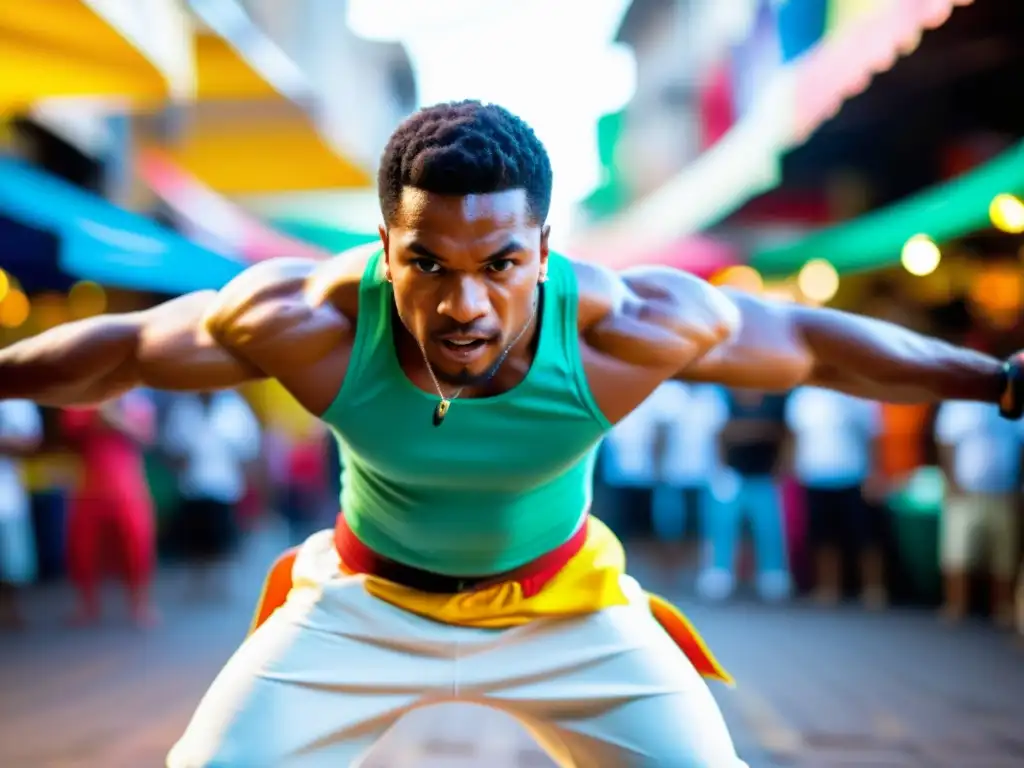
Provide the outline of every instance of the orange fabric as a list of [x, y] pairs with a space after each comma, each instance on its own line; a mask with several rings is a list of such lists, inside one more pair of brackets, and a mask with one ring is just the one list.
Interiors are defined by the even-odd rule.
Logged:
[[292, 587], [292, 569], [299, 549], [295, 547], [286, 551], [275, 560], [268, 573], [264, 583], [250, 631], [253, 632], [267, 620], [278, 608], [284, 604]]
[[[409, 612], [451, 625], [490, 628], [502, 628], [522, 625], [536, 619], [582, 615], [629, 602], [622, 586], [626, 560], [621, 545], [611, 531], [594, 517], [588, 520], [586, 544], [570, 562], [535, 595], [525, 595], [522, 585], [517, 582], [506, 582], [454, 595], [427, 594], [372, 576], [366, 576], [364, 584], [367, 591], [382, 600]], [[732, 684], [732, 678], [717, 661], [700, 636], [678, 608], [662, 598], [646, 593], [652, 614], [702, 676]], [[296, 555], [292, 550], [277, 561], [269, 574], [253, 626], [254, 630], [284, 602], [291, 587], [291, 568]]]
[[881, 409], [881, 429], [878, 440], [878, 467], [884, 477], [896, 480], [905, 477], [924, 464], [924, 437], [930, 417], [930, 408], [926, 405], [883, 403]]
[[658, 595], [647, 592], [651, 613], [666, 632], [673, 640], [703, 677], [718, 680], [730, 686], [734, 685], [734, 679], [720, 664], [705, 644], [702, 638], [680, 609]]

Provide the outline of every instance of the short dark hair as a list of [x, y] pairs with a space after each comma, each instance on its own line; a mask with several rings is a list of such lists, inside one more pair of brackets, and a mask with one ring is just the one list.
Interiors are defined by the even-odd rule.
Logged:
[[473, 100], [439, 104], [425, 108], [408, 117], [393, 133], [383, 153], [378, 174], [378, 189], [381, 209], [386, 225], [393, 222], [404, 186], [442, 195], [462, 196], [525, 189], [531, 216], [540, 224], [546, 220], [551, 201], [552, 171], [547, 151], [528, 124], [502, 107]]

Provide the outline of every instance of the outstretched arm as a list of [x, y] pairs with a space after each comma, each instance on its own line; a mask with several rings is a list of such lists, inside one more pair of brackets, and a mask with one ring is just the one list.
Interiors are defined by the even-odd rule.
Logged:
[[1003, 394], [1002, 362], [989, 356], [921, 335], [896, 325], [839, 311], [773, 302], [737, 292], [722, 291], [694, 279], [693, 298], [714, 294], [727, 295], [740, 312], [739, 328], [731, 338], [680, 372], [681, 379], [718, 382], [729, 386], [776, 390], [785, 390], [805, 383], [834, 389], [865, 398], [893, 402], [925, 402], [947, 400], [975, 400], [997, 403]]
[[231, 387], [261, 376], [258, 370], [234, 357], [213, 339], [207, 327], [208, 314], [218, 296], [214, 291], [190, 294], [144, 311], [119, 315], [107, 315], [67, 324], [0, 350], [0, 399], [23, 398], [50, 405], [63, 406], [98, 402], [138, 386], [175, 390], [201, 390]]

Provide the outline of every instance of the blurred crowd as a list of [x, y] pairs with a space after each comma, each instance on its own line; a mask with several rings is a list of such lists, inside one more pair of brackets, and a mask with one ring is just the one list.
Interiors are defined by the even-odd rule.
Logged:
[[[894, 589], [910, 600], [926, 598], [899, 582], [914, 547], [934, 548], [917, 556], [934, 556], [941, 572], [942, 615], [952, 622], [964, 618], [976, 605], [976, 591], [998, 625], [1011, 626], [1015, 616], [1015, 585], [1019, 582], [1018, 604], [1024, 600], [1024, 573], [1020, 566], [1023, 426], [1000, 418], [996, 405], [954, 401], [937, 407], [880, 403], [810, 386], [782, 395], [672, 382], [664, 385], [610, 434], [600, 461], [599, 511], [627, 532], [644, 518], [635, 512], [647, 505], [652, 535], [664, 542], [697, 541], [698, 593], [708, 600], [724, 600], [733, 594], [744, 570], [752, 571], [755, 591], [765, 600], [782, 601], [805, 589], [819, 604], [834, 605], [852, 588], [870, 610], [886, 607]], [[933, 538], [898, 537], [901, 516], [924, 511], [936, 524]], [[738, 549], [741, 539], [749, 540], [749, 548]], [[976, 590], [974, 576], [984, 574]]]
[[0, 402], [0, 627], [19, 627], [22, 621], [20, 590], [35, 583], [67, 577], [76, 589], [78, 610], [68, 620], [75, 625], [90, 624], [101, 618], [100, 583], [109, 576], [124, 584], [133, 619], [141, 626], [151, 626], [159, 616], [150, 598], [150, 588], [158, 563], [180, 564], [188, 573], [186, 599], [224, 600], [230, 579], [220, 578], [245, 532], [261, 519], [265, 510], [274, 510], [286, 528], [289, 541], [296, 544], [314, 530], [330, 525], [336, 510], [337, 488], [336, 452], [324, 429], [308, 428], [298, 433], [263, 425], [246, 399], [234, 390], [209, 394], [176, 394], [136, 390], [96, 408], [52, 409], [17, 400]]

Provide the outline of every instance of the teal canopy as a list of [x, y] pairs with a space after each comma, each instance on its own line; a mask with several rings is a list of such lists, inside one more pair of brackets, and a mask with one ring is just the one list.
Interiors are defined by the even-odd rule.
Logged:
[[[71, 276], [123, 288], [175, 294], [198, 290], [219, 288], [244, 269], [244, 264], [200, 246], [144, 217], [120, 208], [96, 196], [14, 159], [0, 159], [0, 214], [34, 228], [53, 233], [60, 240], [59, 267]], [[4, 263], [25, 264], [32, 254], [5, 254]]]

